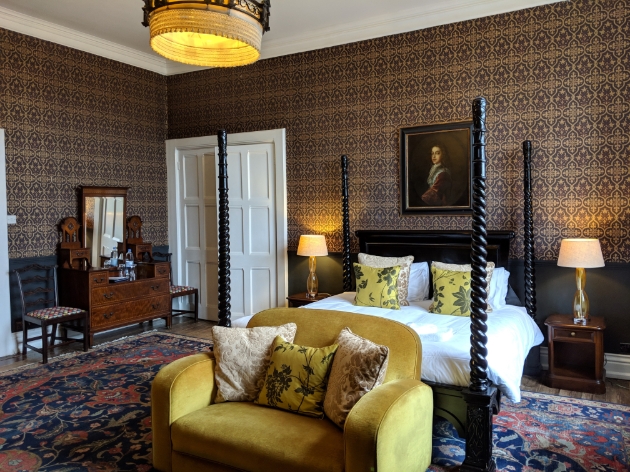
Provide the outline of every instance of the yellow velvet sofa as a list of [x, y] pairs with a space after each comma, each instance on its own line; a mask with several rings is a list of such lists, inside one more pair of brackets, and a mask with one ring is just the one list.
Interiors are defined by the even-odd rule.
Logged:
[[343, 431], [326, 418], [319, 419], [245, 402], [214, 403], [217, 388], [214, 379], [215, 361], [211, 353], [196, 354], [176, 361], [160, 370], [152, 385], [153, 466], [160, 471], [246, 471], [355, 472], [403, 472], [424, 471], [431, 463], [433, 402], [431, 388], [421, 382], [421, 343], [416, 333], [407, 326], [387, 319], [344, 312], [290, 308], [276, 308], [259, 313], [250, 320], [248, 327], [281, 325], [290, 322], [298, 324], [294, 343], [315, 347], [321, 347], [333, 344], [339, 332], [346, 326], [357, 334], [389, 348], [389, 363], [384, 383], [361, 398], [349, 414]]

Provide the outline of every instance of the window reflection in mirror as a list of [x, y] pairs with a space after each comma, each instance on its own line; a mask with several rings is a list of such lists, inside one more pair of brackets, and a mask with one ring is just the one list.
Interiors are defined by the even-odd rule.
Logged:
[[117, 247], [118, 242], [122, 242], [124, 237], [124, 197], [86, 197], [85, 200], [86, 247], [91, 248], [91, 260], [95, 262], [101, 260], [100, 256], [109, 257], [113, 248]]

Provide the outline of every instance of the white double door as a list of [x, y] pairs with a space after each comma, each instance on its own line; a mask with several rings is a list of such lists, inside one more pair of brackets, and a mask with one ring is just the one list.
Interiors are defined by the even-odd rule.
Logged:
[[[254, 144], [228, 146], [228, 184], [230, 232], [231, 298], [231, 309], [232, 319], [253, 314], [278, 305], [278, 254], [275, 152], [274, 143]], [[181, 273], [180, 282], [200, 288], [200, 315], [202, 319], [218, 320], [218, 148], [211, 148], [177, 151], [179, 174], [179, 219], [180, 237], [179, 266]]]

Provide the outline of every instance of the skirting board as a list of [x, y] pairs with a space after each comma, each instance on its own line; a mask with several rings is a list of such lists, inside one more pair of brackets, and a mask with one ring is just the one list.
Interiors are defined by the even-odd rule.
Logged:
[[[605, 361], [606, 377], [611, 378], [627, 380], [630, 380], [630, 356], [628, 355], [605, 353]], [[547, 370], [549, 365], [548, 362], [548, 347], [540, 347], [540, 359], [543, 369]]]

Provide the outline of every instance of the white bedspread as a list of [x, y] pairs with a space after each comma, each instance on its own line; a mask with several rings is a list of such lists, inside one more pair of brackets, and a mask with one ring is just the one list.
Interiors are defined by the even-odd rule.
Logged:
[[[470, 378], [470, 318], [435, 314], [427, 312], [432, 300], [410, 302], [411, 306], [404, 306], [399, 310], [355, 306], [353, 302], [355, 292], [346, 292], [307, 305], [301, 308], [333, 310], [358, 313], [392, 319], [408, 325], [419, 334], [422, 344], [422, 379], [450, 385], [468, 386]], [[543, 334], [524, 308], [508, 305], [504, 308], [488, 313], [488, 345], [488, 377], [501, 391], [507, 398], [514, 402], [520, 402], [520, 385], [524, 361], [531, 348], [543, 342]], [[252, 316], [248, 316], [233, 320], [232, 324], [236, 327], [245, 327]]]
[[[432, 301], [410, 302], [411, 306], [395, 310], [357, 306], [353, 304], [354, 292], [342, 293], [302, 307], [308, 309], [323, 309], [359, 313], [387, 318], [407, 324], [419, 334], [422, 344], [422, 379], [451, 385], [468, 386], [470, 377], [470, 318], [433, 314], [426, 311]], [[488, 314], [488, 377], [501, 391], [507, 398], [514, 402], [520, 402], [520, 385], [524, 361], [531, 348], [543, 342], [543, 334], [524, 308], [508, 305], [506, 307]]]

